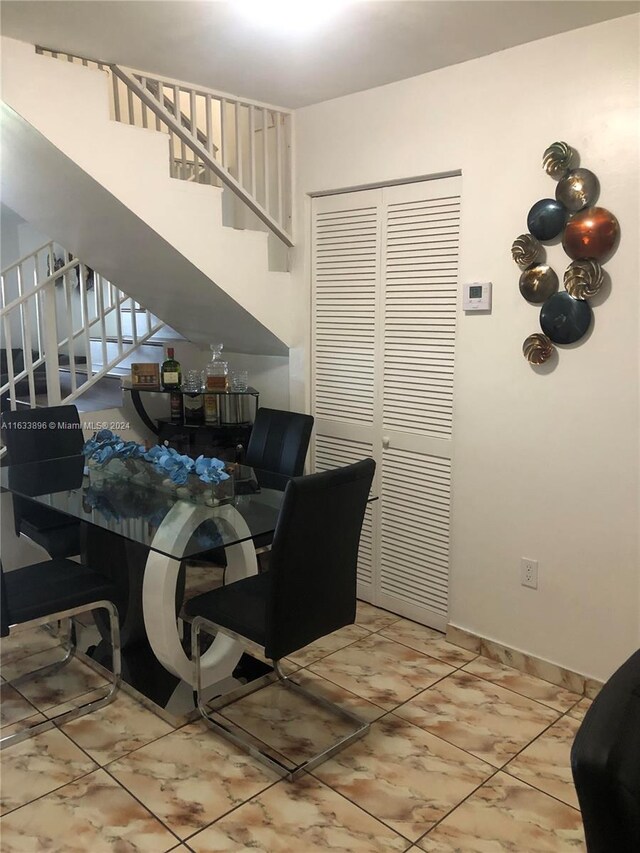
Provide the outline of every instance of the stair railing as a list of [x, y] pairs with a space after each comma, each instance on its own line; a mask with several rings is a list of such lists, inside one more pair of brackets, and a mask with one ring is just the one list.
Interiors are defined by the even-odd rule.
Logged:
[[293, 246], [291, 234], [292, 210], [292, 111], [248, 99], [240, 99], [226, 93], [143, 72], [37, 47], [38, 53], [104, 71], [110, 75], [111, 115], [116, 121], [169, 134], [170, 173], [173, 178], [228, 187], [286, 246]]
[[[102, 378], [165, 325], [146, 310], [141, 311], [134, 299], [53, 242], [48, 242], [0, 272], [0, 341], [2, 349], [2, 378], [0, 388], [1, 407], [14, 410], [21, 405], [31, 407], [71, 402]], [[130, 336], [123, 333], [123, 320], [130, 319]], [[103, 356], [100, 361], [92, 355], [93, 344]], [[109, 344], [115, 344], [115, 357], [110, 351]]]

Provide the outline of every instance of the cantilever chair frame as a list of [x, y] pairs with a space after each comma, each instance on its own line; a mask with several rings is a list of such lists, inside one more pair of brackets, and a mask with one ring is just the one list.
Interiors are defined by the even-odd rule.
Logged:
[[[253, 650], [264, 658], [264, 648], [243, 636], [198, 615], [192, 622], [191, 644], [195, 673], [195, 689], [197, 709], [207, 724], [223, 737], [241, 748], [289, 781], [294, 781], [301, 775], [311, 770], [348, 745], [367, 734], [370, 729], [370, 723], [352, 712], [304, 687], [283, 672], [278, 660], [272, 660], [274, 672], [257, 679], [242, 687], [207, 703], [203, 696], [199, 638], [202, 631], [211, 635], [221, 632], [244, 645], [249, 651]], [[216, 717], [212, 716], [207, 705], [214, 711], [219, 711], [245, 696], [252, 694], [274, 682], [278, 682], [287, 688], [331, 712], [336, 716], [356, 725], [356, 729], [312, 757], [290, 767], [282, 759], [280, 754], [257, 737], [249, 734], [239, 726], [220, 714]]]
[[101, 708], [113, 701], [121, 683], [121, 658], [119, 620], [116, 606], [109, 600], [99, 600], [90, 603], [9, 626], [10, 636], [25, 630], [59, 621], [67, 620], [66, 654], [64, 658], [31, 672], [22, 674], [8, 683], [12, 686], [17, 686], [29, 680], [51, 674], [61, 669], [75, 657], [76, 646], [72, 622], [73, 617], [84, 613], [103, 608], [108, 611], [109, 616], [112, 652], [112, 670], [109, 690], [99, 698], [82, 704], [63, 713], [30, 727], [25, 728], [0, 739], [0, 750]]

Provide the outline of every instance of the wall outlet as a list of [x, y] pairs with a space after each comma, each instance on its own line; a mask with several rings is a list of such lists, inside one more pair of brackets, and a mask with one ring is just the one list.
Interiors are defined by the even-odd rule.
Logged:
[[538, 585], [538, 561], [526, 558], [521, 558], [521, 585], [534, 589], [537, 589]]

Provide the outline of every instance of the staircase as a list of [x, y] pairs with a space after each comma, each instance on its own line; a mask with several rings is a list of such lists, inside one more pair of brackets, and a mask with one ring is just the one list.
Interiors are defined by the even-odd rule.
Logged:
[[53, 242], [49, 242], [5, 269], [0, 275], [0, 320], [2, 331], [2, 378], [0, 382], [0, 398], [3, 410], [71, 402], [87, 392], [159, 333], [164, 324], [117, 287]]
[[280, 109], [116, 66], [47, 51], [14, 40], [2, 39], [3, 202], [101, 274], [101, 281], [115, 282], [126, 290], [127, 296], [196, 344], [220, 338], [231, 352], [286, 356], [292, 337], [290, 273], [268, 269], [275, 241], [282, 247], [281, 258], [293, 241], [290, 235], [291, 209], [290, 114]]

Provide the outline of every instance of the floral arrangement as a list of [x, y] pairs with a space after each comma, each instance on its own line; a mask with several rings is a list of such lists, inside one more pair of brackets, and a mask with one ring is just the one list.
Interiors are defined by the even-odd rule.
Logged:
[[152, 464], [154, 470], [165, 479], [169, 479], [176, 486], [186, 485], [190, 475], [196, 475], [202, 483], [215, 485], [229, 479], [229, 475], [225, 470], [225, 463], [219, 459], [200, 456], [195, 460], [188, 456], [179, 453], [173, 448], [158, 444], [148, 450], [142, 445], [132, 441], [125, 441], [110, 430], [102, 429], [85, 443], [83, 452], [88, 462], [92, 461], [98, 465], [103, 465], [113, 459], [119, 459], [133, 471], [137, 467], [133, 464], [127, 465], [128, 460], [143, 459]]

